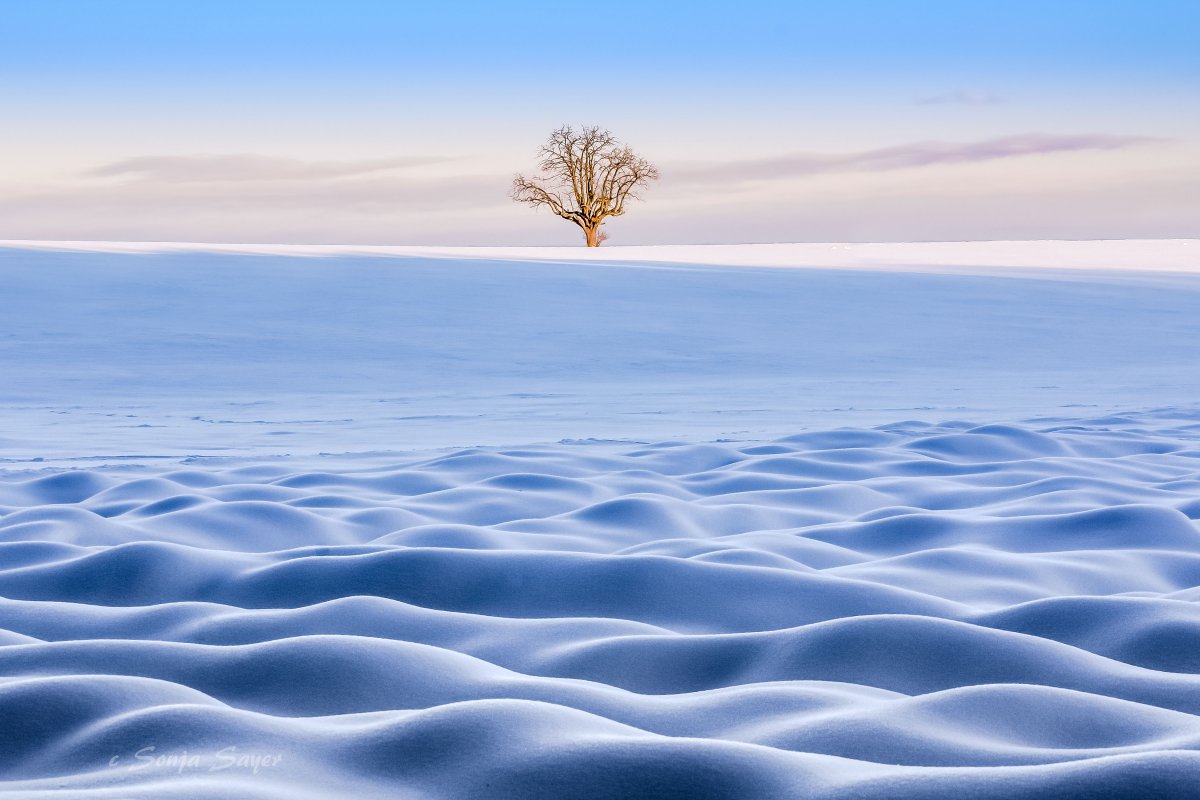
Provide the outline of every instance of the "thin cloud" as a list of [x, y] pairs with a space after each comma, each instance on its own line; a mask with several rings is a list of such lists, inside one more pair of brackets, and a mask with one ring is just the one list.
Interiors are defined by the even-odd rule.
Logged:
[[993, 105], [1005, 102], [1003, 98], [995, 94], [965, 90], [956, 90], [949, 92], [915, 98], [913, 102], [918, 105]]
[[24, 193], [0, 193], [0, 215], [10, 230], [22, 229], [21, 238], [190, 241], [363, 242], [408, 242], [453, 241], [456, 236], [478, 244], [486, 243], [487, 230], [498, 230], [506, 236], [502, 226], [529, 221], [529, 229], [540, 231], [545, 222], [539, 215], [519, 213], [507, 196], [511, 174], [472, 174], [437, 178], [399, 173], [323, 181], [222, 183], [218, 182], [159, 183], [143, 181], [94, 181], [71, 187], [49, 187]]
[[1024, 156], [1096, 150], [1118, 150], [1163, 140], [1148, 137], [1095, 134], [1061, 135], [1032, 133], [973, 142], [920, 142], [866, 151], [835, 154], [798, 153], [758, 159], [702, 165], [682, 165], [666, 174], [673, 183], [712, 183], [761, 181], [813, 176], [832, 173], [879, 172], [943, 165], [977, 163]]
[[216, 183], [270, 181], [317, 181], [356, 177], [443, 162], [450, 159], [435, 157], [411, 157], [350, 161], [313, 161], [247, 154], [204, 154], [181, 156], [142, 156], [106, 164], [87, 171], [88, 178], [125, 177], [147, 182], [166, 183]]
[[390, 213], [403, 213], [441, 209], [469, 209], [506, 204], [510, 176], [470, 174], [433, 178], [402, 175], [352, 176], [344, 180], [283, 183], [268, 181], [232, 183], [194, 181], [177, 183], [136, 181], [113, 184], [103, 183], [0, 197], [0, 213], [24, 206], [49, 209], [58, 206], [88, 207], [103, 206], [128, 208], [132, 214], [149, 209], [170, 209], [179, 213], [199, 213], [216, 212], [234, 214], [267, 208], [280, 212], [340, 209], [374, 210]]

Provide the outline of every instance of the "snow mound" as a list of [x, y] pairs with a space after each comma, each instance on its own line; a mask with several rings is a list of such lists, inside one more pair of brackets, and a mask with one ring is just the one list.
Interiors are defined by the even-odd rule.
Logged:
[[475, 449], [411, 456], [150, 465], [0, 473], [0, 775], [15, 796], [214, 798], [418, 797], [423, 798], [995, 798], [1194, 797], [1200, 769], [1200, 429], [1195, 418], [1159, 414], [988, 426], [908, 424], [812, 432], [756, 443], [587, 443]]

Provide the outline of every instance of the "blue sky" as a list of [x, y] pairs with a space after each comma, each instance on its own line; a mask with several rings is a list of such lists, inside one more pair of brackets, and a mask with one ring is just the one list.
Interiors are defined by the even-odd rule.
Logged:
[[1074, 2], [923, 1], [611, 3], [601, 9], [541, 2], [429, 4], [258, 0], [169, 3], [138, 0], [43, 0], [9, 4], [0, 23], [0, 99], [6, 108], [0, 195], [1, 238], [549, 244], [574, 242], [573, 229], [506, 201], [508, 178], [531, 167], [533, 150], [549, 130], [564, 122], [605, 124], [661, 166], [663, 178], [641, 207], [610, 225], [613, 243], [1169, 236], [1200, 236], [1200, 3], [1168, 0]]

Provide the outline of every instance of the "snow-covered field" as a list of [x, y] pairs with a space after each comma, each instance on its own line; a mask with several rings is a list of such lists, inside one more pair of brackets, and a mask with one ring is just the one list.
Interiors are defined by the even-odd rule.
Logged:
[[770, 438], [839, 425], [873, 425], [907, 419], [992, 421], [1195, 404], [1200, 400], [1200, 241], [995, 243], [559, 249], [232, 247], [221, 253], [176, 245], [105, 245], [107, 253], [0, 247], [5, 309], [0, 338], [1, 457], [18, 466], [32, 459], [340, 453], [608, 438], [655, 441]]
[[1200, 785], [1200, 250], [1197, 241], [615, 248], [599, 251], [129, 246], [10, 243], [0, 254], [6, 304], [0, 336], [0, 764], [0, 794], [86, 798], [1192, 798]]

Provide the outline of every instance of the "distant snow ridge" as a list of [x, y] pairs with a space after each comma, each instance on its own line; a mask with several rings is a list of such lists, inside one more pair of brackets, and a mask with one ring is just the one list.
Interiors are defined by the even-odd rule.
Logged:
[[909, 424], [805, 434], [765, 444], [585, 444], [468, 450], [392, 464], [331, 458], [328, 471], [298, 469], [290, 462], [8, 473], [0, 477], [0, 755], [0, 790], [24, 798], [865, 798], [1195, 798], [1200, 787], [1200, 423], [1149, 415], [1017, 425]]

